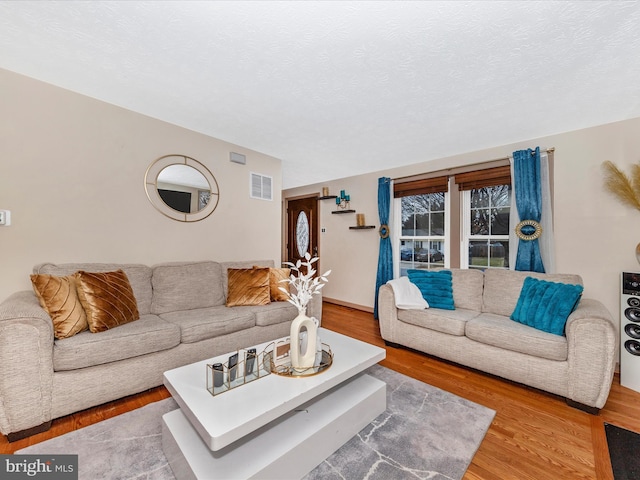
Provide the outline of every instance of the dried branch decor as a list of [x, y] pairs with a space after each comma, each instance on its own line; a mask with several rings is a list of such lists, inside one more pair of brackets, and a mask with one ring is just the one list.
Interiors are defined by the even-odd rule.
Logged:
[[640, 212], [640, 164], [632, 165], [631, 176], [629, 176], [622, 171], [611, 161], [606, 161], [602, 163], [605, 171], [605, 187], [613, 194], [624, 204], [632, 207]]

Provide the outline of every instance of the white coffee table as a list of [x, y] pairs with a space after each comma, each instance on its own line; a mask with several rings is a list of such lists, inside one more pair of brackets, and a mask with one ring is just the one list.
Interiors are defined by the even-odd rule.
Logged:
[[[240, 479], [255, 478], [292, 479], [302, 477], [355, 435], [386, 409], [386, 384], [362, 372], [385, 358], [385, 349], [324, 329], [320, 329], [321, 340], [330, 346], [334, 356], [332, 367], [317, 375], [299, 378], [290, 378], [273, 374], [213, 397], [206, 389], [206, 365], [226, 360], [229, 354], [164, 372], [164, 383], [181, 408], [163, 415], [163, 450], [177, 479]], [[271, 342], [256, 346], [259, 352]]]

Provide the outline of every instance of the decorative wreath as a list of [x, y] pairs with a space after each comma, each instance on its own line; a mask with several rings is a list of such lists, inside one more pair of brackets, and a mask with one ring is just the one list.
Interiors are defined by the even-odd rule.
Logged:
[[385, 224], [384, 224], [380, 226], [379, 230], [379, 234], [382, 239], [385, 239], [389, 237], [389, 226]]
[[536, 221], [532, 220], [523, 220], [517, 224], [515, 228], [515, 232], [519, 239], [526, 241], [531, 241], [537, 239], [541, 236], [542, 232], [542, 228], [540, 224]]

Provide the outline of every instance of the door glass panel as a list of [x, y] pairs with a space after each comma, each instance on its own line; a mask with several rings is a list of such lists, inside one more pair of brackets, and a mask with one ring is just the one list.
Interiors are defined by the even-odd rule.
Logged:
[[305, 253], [307, 253], [309, 248], [309, 222], [306, 213], [303, 211], [301, 211], [298, 216], [296, 224], [296, 245], [299, 257], [304, 257]]

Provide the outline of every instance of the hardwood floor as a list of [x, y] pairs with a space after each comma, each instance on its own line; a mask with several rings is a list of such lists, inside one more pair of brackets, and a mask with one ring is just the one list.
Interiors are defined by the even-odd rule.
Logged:
[[[605, 421], [640, 433], [640, 394], [621, 386], [616, 375], [608, 402], [597, 417], [568, 406], [562, 398], [510, 382], [416, 352], [404, 349], [387, 348], [387, 356], [382, 365], [495, 410], [496, 416], [464, 478], [468, 480], [529, 480], [594, 479], [613, 480], [604, 429]], [[3, 435], [0, 440], [0, 453], [12, 453], [16, 450], [140, 407], [146, 404], [170, 397], [164, 386], [84, 411], [53, 421], [52, 430], [9, 444]], [[325, 303], [322, 322], [324, 327], [373, 344], [384, 346], [377, 323], [372, 314], [349, 308]]]

